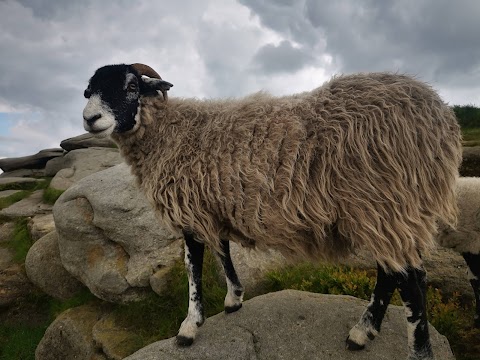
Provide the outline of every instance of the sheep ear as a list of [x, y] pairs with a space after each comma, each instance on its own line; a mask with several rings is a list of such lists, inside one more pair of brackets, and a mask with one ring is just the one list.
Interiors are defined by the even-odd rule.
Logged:
[[160, 79], [150, 78], [142, 78], [142, 82], [143, 82], [148, 91], [154, 91], [159, 90], [163, 93], [169, 90], [169, 89], [174, 85], [166, 81]]

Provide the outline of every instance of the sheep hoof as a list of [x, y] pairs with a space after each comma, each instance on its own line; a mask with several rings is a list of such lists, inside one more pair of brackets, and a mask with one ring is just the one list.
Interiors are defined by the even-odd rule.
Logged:
[[181, 347], [187, 347], [192, 345], [194, 340], [194, 338], [184, 336], [180, 335], [177, 335], [176, 338], [176, 344]]
[[358, 344], [352, 340], [351, 341], [350, 337], [347, 337], [346, 342], [346, 348], [351, 351], [356, 351], [363, 350], [365, 347], [365, 345], [362, 345]]
[[227, 314], [235, 312], [241, 308], [242, 308], [242, 303], [231, 306], [225, 306], [225, 308], [224, 309]]

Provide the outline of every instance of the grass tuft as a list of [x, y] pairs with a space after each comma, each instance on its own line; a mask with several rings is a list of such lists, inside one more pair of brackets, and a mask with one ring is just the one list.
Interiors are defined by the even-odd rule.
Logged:
[[25, 198], [31, 194], [31, 191], [22, 190], [18, 191], [18, 192], [6, 197], [2, 198], [0, 198], [0, 210], [1, 210], [8, 207], [13, 204]]
[[60, 190], [48, 187], [44, 190], [42, 198], [43, 202], [48, 203], [46, 204], [54, 205], [58, 198], [62, 195], [65, 190]]
[[12, 238], [6, 245], [13, 251], [13, 261], [18, 263], [22, 263], [25, 261], [28, 251], [33, 244], [28, 227], [28, 218], [16, 218]]

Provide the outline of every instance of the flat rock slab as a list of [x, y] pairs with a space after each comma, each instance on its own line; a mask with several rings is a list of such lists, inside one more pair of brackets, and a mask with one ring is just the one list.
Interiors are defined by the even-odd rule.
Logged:
[[18, 183], [28, 183], [37, 182], [40, 180], [35, 178], [15, 177], [3, 177], [1, 178], [0, 179], [0, 185], [8, 185]]
[[36, 154], [33, 155], [15, 158], [8, 158], [0, 159], [0, 168], [5, 172], [7, 172], [19, 169], [39, 169], [44, 168], [47, 161], [55, 157], [63, 155], [64, 150], [60, 148], [55, 148], [53, 149], [48, 149], [42, 150]]
[[[368, 302], [348, 296], [316, 294], [292, 290], [287, 290], [260, 296], [245, 302], [243, 308], [232, 314], [226, 315], [222, 313], [209, 318], [201, 329], [193, 345], [187, 348], [178, 348], [173, 338], [154, 343], [136, 352], [125, 359], [132, 360], [156, 360], [167, 359], [171, 360], [216, 359], [243, 360], [320, 359], [351, 360], [405, 360], [407, 356], [407, 330], [404, 309], [398, 306], [390, 306], [385, 318], [380, 335], [360, 352], [351, 352], [345, 349], [345, 340], [351, 327], [355, 325]], [[448, 360], [455, 359], [446, 338], [430, 327], [432, 345], [437, 359]]]
[[0, 199], [3, 198], [5, 198], [15, 194], [16, 193], [22, 191], [20, 190], [3, 190], [5, 191], [0, 191]]
[[10, 217], [33, 216], [39, 214], [43, 214], [51, 212], [53, 207], [52, 205], [44, 204], [42, 200], [43, 190], [39, 190], [34, 192], [28, 197], [20, 201], [15, 203], [8, 207], [0, 211], [0, 215]]
[[104, 147], [113, 148], [117, 146], [109, 137], [101, 138], [95, 138], [91, 133], [86, 133], [81, 135], [63, 140], [60, 144], [61, 147], [67, 151], [84, 148], [95, 147]]

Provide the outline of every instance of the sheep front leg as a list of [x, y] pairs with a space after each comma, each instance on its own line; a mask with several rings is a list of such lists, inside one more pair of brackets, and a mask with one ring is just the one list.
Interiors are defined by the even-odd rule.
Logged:
[[198, 329], [204, 322], [204, 313], [202, 301], [202, 272], [204, 252], [204, 244], [196, 241], [193, 234], [188, 232], [184, 232], [185, 246], [185, 264], [187, 271], [189, 286], [189, 298], [188, 315], [182, 323], [178, 334], [176, 338], [176, 341], [179, 346], [190, 346], [193, 342]]
[[379, 265], [377, 265], [377, 281], [369, 303], [365, 311], [362, 315], [359, 321], [350, 331], [346, 343], [347, 349], [352, 350], [360, 350], [364, 348], [368, 339], [373, 340], [380, 330], [381, 324], [393, 293], [397, 285], [397, 281], [395, 277], [392, 273], [387, 274], [383, 268]]
[[226, 313], [231, 313], [236, 311], [240, 309], [242, 305], [244, 290], [240, 282], [231, 259], [229, 241], [227, 240], [221, 240], [221, 249], [223, 253], [218, 254], [222, 264], [226, 276], [227, 290], [227, 294], [225, 298], [224, 304], [224, 308]]
[[480, 329], [480, 254], [466, 253], [462, 253], [463, 256], [469, 268], [469, 279], [474, 292], [475, 299], [476, 303], [476, 312], [474, 316], [474, 326]]

